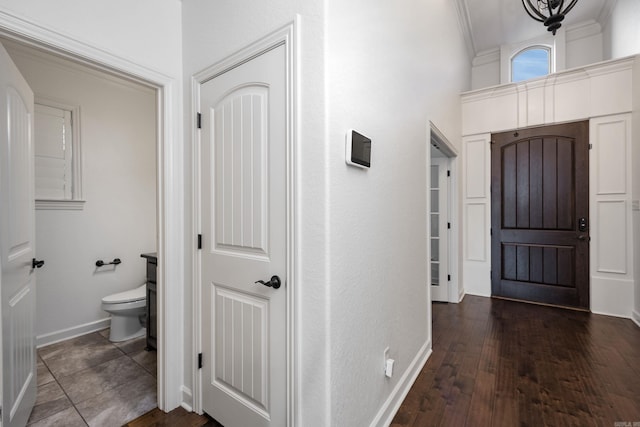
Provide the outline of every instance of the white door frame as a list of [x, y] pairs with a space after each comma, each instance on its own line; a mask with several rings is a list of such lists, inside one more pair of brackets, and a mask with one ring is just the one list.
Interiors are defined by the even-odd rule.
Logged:
[[[450, 171], [451, 165], [451, 159], [448, 157], [434, 157], [432, 154], [430, 164], [430, 175], [434, 166], [438, 167], [438, 177], [436, 184], [431, 179], [430, 188], [431, 186], [430, 213], [430, 219], [431, 227], [433, 227], [433, 190], [438, 183], [438, 203], [439, 207], [438, 214], [438, 250], [439, 258], [438, 262], [438, 287], [434, 287], [434, 278], [432, 273], [430, 282], [431, 286], [431, 301], [435, 301], [435, 292], [439, 293], [438, 297], [444, 299], [438, 299], [438, 301], [449, 302], [451, 285], [448, 281], [447, 276], [451, 277], [451, 271], [449, 263], [451, 241], [450, 230], [444, 223], [451, 223], [450, 210], [450, 177], [445, 177], [441, 184], [441, 173], [446, 173], [443, 171]], [[429, 235], [432, 250], [433, 248], [433, 239], [432, 230], [430, 227]], [[429, 258], [431, 271], [433, 268], [433, 252], [431, 252]], [[445, 276], [445, 281], [440, 281], [441, 276]], [[443, 288], [447, 292], [441, 296]], [[439, 151], [436, 148], [431, 151]]]
[[[449, 158], [450, 179], [448, 183], [448, 206], [447, 206], [449, 221], [451, 225], [449, 232], [449, 243], [447, 251], [448, 265], [448, 269], [451, 275], [451, 279], [448, 284], [448, 302], [453, 303], [457, 303], [462, 300], [464, 291], [460, 285], [461, 281], [459, 241], [460, 231], [458, 192], [458, 165], [459, 157], [457, 149], [435, 125], [433, 122], [429, 121], [429, 126], [430, 144], [435, 145], [443, 154]], [[431, 280], [430, 273], [429, 267], [429, 280]]]
[[[191, 93], [192, 101], [190, 117], [194, 118], [192, 136], [193, 157], [191, 166], [193, 171], [193, 218], [192, 247], [197, 247], [197, 236], [201, 231], [201, 216], [200, 185], [201, 175], [200, 164], [201, 148], [200, 133], [195, 126], [200, 104], [200, 89], [202, 84], [276, 47], [285, 45], [286, 77], [285, 87], [286, 119], [286, 243], [287, 247], [286, 266], [287, 285], [283, 289], [286, 293], [286, 346], [287, 360], [286, 365], [287, 385], [286, 408], [287, 426], [292, 427], [298, 425], [299, 406], [298, 341], [298, 333], [299, 315], [296, 302], [297, 272], [297, 200], [296, 196], [297, 178], [297, 84], [298, 86], [296, 40], [298, 40], [299, 18], [295, 20], [215, 64], [202, 70], [191, 77]], [[193, 361], [197, 360], [197, 355], [202, 352], [201, 303], [201, 255], [199, 251], [193, 258], [193, 271], [194, 283], [192, 309], [193, 347], [190, 354]], [[202, 414], [202, 377], [201, 370], [194, 362], [193, 377], [193, 399], [195, 412]]]
[[[180, 81], [149, 68], [132, 62], [124, 58], [104, 51], [83, 42], [15, 16], [4, 10], [0, 10], [0, 35], [12, 40], [116, 74], [155, 89], [157, 94], [157, 210], [158, 268], [157, 286], [158, 306], [158, 407], [163, 410], [172, 410], [181, 404], [183, 353], [184, 344], [181, 339], [183, 328], [182, 288], [178, 285], [184, 283], [183, 236], [184, 225], [182, 210], [183, 179], [184, 173], [182, 144], [177, 143], [181, 138], [180, 113], [175, 111], [180, 95]], [[174, 283], [169, 288], [164, 283]]]

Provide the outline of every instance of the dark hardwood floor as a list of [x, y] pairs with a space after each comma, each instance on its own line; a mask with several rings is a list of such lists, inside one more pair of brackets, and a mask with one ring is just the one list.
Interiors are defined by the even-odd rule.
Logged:
[[222, 425], [204, 415], [198, 415], [192, 412], [187, 412], [183, 407], [179, 407], [169, 413], [165, 413], [157, 408], [126, 424], [122, 427], [223, 427]]
[[392, 422], [393, 427], [456, 426], [591, 426], [640, 425], [640, 328], [630, 320], [592, 314], [583, 312], [496, 299], [467, 296], [461, 304], [433, 304], [433, 352]]
[[[391, 427], [476, 426], [480, 427], [599, 426], [611, 427], [640, 425], [640, 328], [628, 320], [563, 309], [467, 295], [461, 304], [433, 304], [433, 352], [393, 421]], [[178, 408], [167, 415], [157, 409], [129, 423], [126, 427], [176, 426], [183, 427], [222, 427], [213, 420]]]

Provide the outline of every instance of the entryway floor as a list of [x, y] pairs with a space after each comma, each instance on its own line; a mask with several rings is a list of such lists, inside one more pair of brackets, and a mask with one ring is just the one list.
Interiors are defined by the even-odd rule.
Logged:
[[157, 364], [155, 351], [145, 351], [146, 341], [143, 337], [119, 343], [111, 343], [108, 339], [109, 329], [103, 330], [44, 347], [38, 350], [37, 382], [38, 386], [37, 400], [27, 425], [36, 427], [55, 426], [75, 427], [79, 426], [103, 427], [120, 426], [148, 412], [157, 406]]
[[631, 320], [545, 306], [467, 295], [460, 304], [433, 304], [433, 352], [391, 423], [391, 427], [485, 426], [498, 427], [529, 426], [630, 426], [640, 422], [640, 328]]

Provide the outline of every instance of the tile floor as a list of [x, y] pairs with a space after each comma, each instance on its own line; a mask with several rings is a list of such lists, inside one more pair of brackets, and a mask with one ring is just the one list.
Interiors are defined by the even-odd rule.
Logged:
[[37, 379], [38, 387], [37, 400], [28, 423], [29, 426], [40, 427], [62, 426], [67, 427], [83, 426], [100, 427], [120, 426], [144, 414], [157, 406], [156, 387], [156, 351], [145, 351], [146, 342], [144, 337], [120, 343], [111, 343], [108, 339], [109, 330], [107, 329], [38, 349], [38, 364]]

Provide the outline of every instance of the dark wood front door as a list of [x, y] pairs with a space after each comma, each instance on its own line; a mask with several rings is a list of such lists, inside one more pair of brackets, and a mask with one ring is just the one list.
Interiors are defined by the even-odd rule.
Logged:
[[589, 220], [588, 121], [506, 132], [492, 135], [492, 202], [492, 296], [589, 309]]

